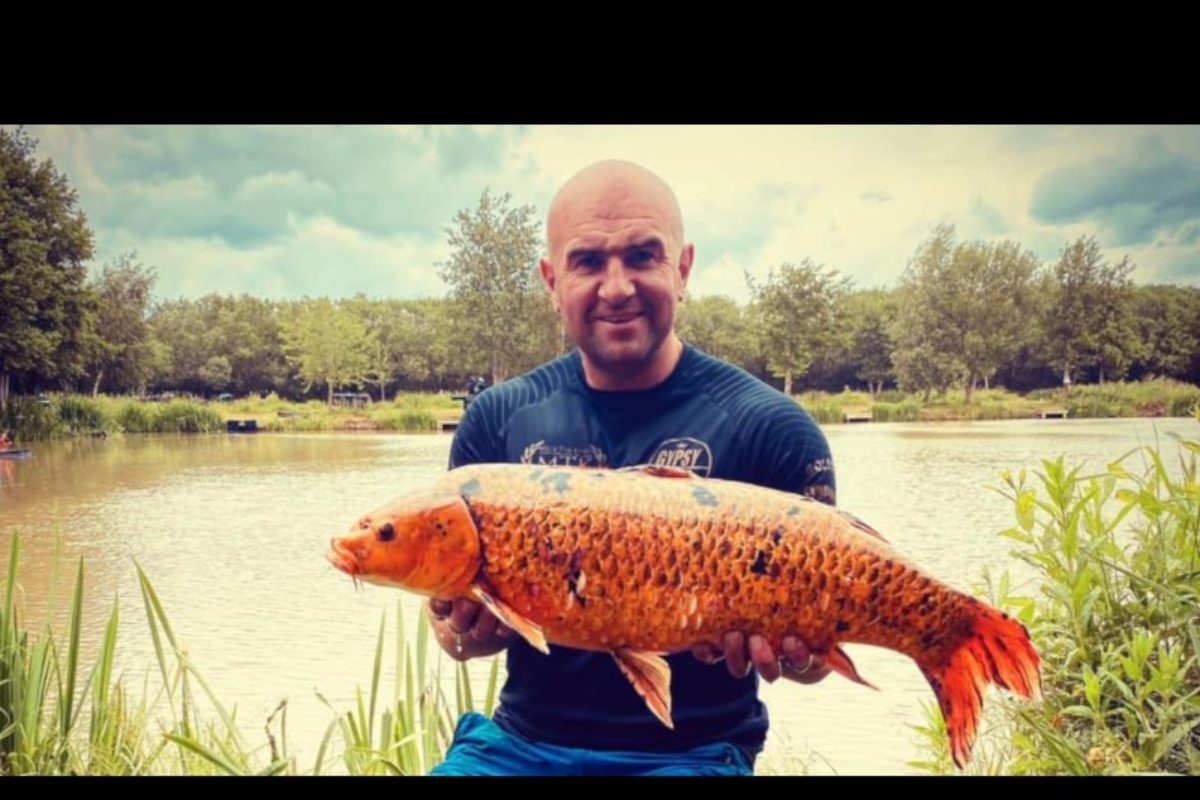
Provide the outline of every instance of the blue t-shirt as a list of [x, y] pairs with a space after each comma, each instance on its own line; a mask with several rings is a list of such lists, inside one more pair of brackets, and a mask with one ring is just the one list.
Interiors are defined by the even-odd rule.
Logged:
[[[462, 419], [451, 448], [450, 468], [476, 463], [523, 463], [604, 467], [655, 464], [687, 468], [702, 476], [741, 481], [807, 495], [832, 504], [835, 497], [835, 478], [828, 445], [822, 432], [797, 403], [740, 369], [685, 345], [680, 362], [667, 380], [650, 390], [605, 392], [587, 387], [578, 350], [520, 377], [486, 390], [472, 403]], [[590, 749], [668, 751], [722, 741], [733, 742], [752, 756], [762, 748], [768, 725], [766, 710], [757, 697], [757, 672], [739, 680], [732, 678], [723, 663], [707, 666], [687, 652], [670, 656], [674, 730], [667, 729], [649, 711], [610, 655], [554, 646], [546, 656], [519, 639], [507, 649], [507, 677], [494, 718], [499, 727], [531, 739]]]

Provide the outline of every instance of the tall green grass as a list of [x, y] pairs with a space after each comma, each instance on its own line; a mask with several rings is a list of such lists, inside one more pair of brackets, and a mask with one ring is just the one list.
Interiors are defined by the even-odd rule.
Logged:
[[148, 681], [137, 700], [114, 670], [121, 620], [120, 606], [114, 601], [95, 660], [85, 678], [81, 658], [85, 563], [78, 561], [64, 636], [53, 630], [48, 620], [33, 632], [20, 617], [17, 584], [21, 537], [13, 534], [0, 617], [0, 774], [177, 775], [242, 775], [323, 774], [333, 765], [350, 774], [422, 775], [442, 760], [453, 735], [455, 715], [474, 709], [490, 714], [496, 698], [499, 660], [493, 657], [487, 692], [477, 709], [466, 664], [456, 664], [456, 698], [452, 705], [441, 691], [438, 672], [429, 670], [428, 625], [420, 618], [415, 653], [407, 641], [398, 604], [395, 629], [396, 677], [391, 698], [384, 700], [380, 685], [387, 616], [381, 620], [369, 690], [350, 711], [337, 711], [309, 767], [289, 751], [286, 701], [267, 720], [267, 741], [256, 744], [246, 740], [232, 707], [216, 695], [183, 647], [148, 576], [137, 566], [140, 592], [162, 685], [152, 691]]
[[118, 433], [207, 433], [224, 431], [224, 417], [208, 404], [191, 399], [177, 399], [164, 403], [149, 403], [132, 398], [103, 396], [95, 398], [83, 395], [54, 395], [47, 406], [27, 398], [17, 398], [2, 423], [21, 441], [43, 440], [74, 436], [106, 435]]

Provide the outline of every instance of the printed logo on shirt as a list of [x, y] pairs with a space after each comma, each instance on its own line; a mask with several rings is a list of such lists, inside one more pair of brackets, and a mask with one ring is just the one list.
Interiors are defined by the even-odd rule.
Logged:
[[648, 463], [655, 466], [674, 467], [689, 470], [702, 477], [710, 477], [714, 462], [712, 452], [708, 444], [695, 438], [687, 437], [668, 439], [662, 442], [650, 458]]
[[550, 444], [541, 439], [524, 448], [521, 459], [522, 464], [532, 464], [561, 466], [606, 467], [608, 463], [607, 454], [594, 445], [579, 447]]
[[810, 480], [823, 473], [833, 470], [832, 458], [820, 458], [813, 461], [807, 465], [805, 471], [806, 477]]

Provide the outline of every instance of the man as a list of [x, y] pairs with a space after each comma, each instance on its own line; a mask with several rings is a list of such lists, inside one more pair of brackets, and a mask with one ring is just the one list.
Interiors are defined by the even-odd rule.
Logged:
[[[684, 466], [700, 475], [755, 483], [834, 502], [834, 475], [827, 442], [800, 406], [743, 371], [685, 345], [674, 332], [675, 315], [692, 269], [695, 248], [685, 242], [681, 213], [671, 189], [653, 173], [628, 162], [604, 161], [580, 171], [557, 192], [547, 216], [547, 256], [540, 264], [541, 275], [578, 350], [480, 395], [462, 419], [451, 448], [450, 467], [491, 461], [613, 467], [650, 463]], [[609, 655], [553, 646], [549, 655], [537, 652], [474, 602], [432, 600], [429, 608], [438, 642], [460, 661], [507, 649], [508, 678], [492, 721], [471, 713], [461, 719], [447, 759], [432, 774], [750, 774], [767, 732], [767, 712], [757, 697], [757, 675], [773, 682], [781, 675], [807, 684], [823, 679], [829, 672], [796, 637], [786, 637], [782, 654], [774, 653], [763, 637], [730, 630], [721, 641], [671, 656], [674, 731], [654, 718]]]

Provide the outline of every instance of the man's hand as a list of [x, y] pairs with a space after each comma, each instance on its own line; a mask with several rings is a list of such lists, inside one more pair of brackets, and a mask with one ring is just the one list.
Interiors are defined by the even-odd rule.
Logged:
[[747, 675], [751, 667], [756, 668], [765, 681], [772, 682], [781, 677], [807, 684], [815, 683], [825, 678], [831, 671], [798, 636], [791, 635], [785, 636], [782, 642], [782, 658], [776, 655], [763, 636], [754, 633], [747, 638], [741, 631], [730, 631], [725, 634], [721, 646], [714, 643], [700, 643], [693, 648], [694, 656], [705, 663], [714, 664], [724, 659], [728, 670], [734, 678], [741, 678]]
[[452, 601], [433, 599], [429, 602], [428, 611], [439, 645], [456, 660], [463, 661], [476, 657], [490, 655], [507, 647], [513, 639], [513, 631], [501, 622], [480, 604], [464, 597]]

